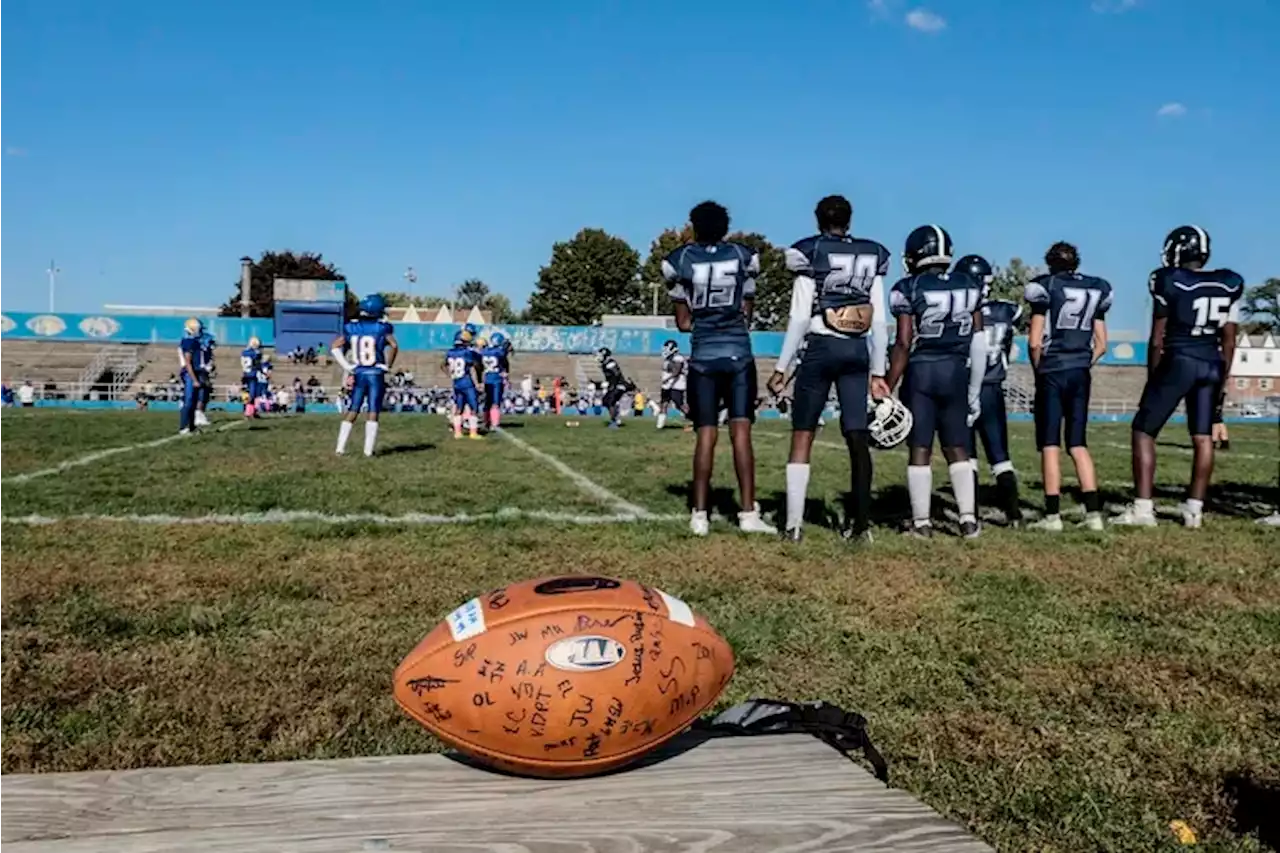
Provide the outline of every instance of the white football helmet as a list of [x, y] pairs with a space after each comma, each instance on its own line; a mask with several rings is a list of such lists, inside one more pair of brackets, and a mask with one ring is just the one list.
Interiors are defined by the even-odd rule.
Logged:
[[895, 397], [889, 396], [877, 401], [868, 396], [869, 431], [872, 445], [878, 449], [886, 450], [896, 446], [906, 440], [913, 426], [913, 418], [909, 409]]

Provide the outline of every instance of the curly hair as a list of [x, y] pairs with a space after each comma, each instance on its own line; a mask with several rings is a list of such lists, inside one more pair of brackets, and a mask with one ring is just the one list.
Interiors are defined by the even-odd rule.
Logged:
[[1080, 258], [1077, 247], [1064, 241], [1060, 241], [1053, 244], [1045, 253], [1044, 258], [1045, 263], [1051, 273], [1075, 272], [1079, 268]]
[[717, 243], [723, 240], [728, 233], [730, 220], [727, 209], [718, 203], [708, 200], [697, 205], [689, 212], [689, 220], [692, 226], [695, 240], [699, 243], [704, 245]]
[[847, 230], [851, 222], [852, 212], [852, 207], [850, 203], [845, 197], [838, 195], [831, 195], [820, 200], [815, 209], [815, 214], [820, 231], [839, 230]]

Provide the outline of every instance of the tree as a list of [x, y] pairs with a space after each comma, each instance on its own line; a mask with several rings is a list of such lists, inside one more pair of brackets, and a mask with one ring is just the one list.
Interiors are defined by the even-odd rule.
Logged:
[[[736, 232], [725, 238], [749, 247], [759, 255], [761, 271], [756, 281], [756, 293], [752, 327], [757, 330], [779, 329], [785, 326], [789, 312], [792, 277], [786, 270], [784, 252], [759, 233]], [[661, 263], [669, 253], [693, 239], [692, 229], [687, 224], [682, 230], [666, 229], [652, 243], [641, 276], [647, 307], [652, 312], [654, 285], [658, 285], [658, 315], [670, 315], [674, 311], [661, 270]]]
[[639, 276], [639, 254], [624, 241], [599, 229], [588, 228], [580, 231], [571, 240], [554, 244], [550, 262], [541, 268], [535, 290], [530, 299], [530, 315], [533, 322], [546, 324], [585, 325], [597, 322], [604, 313], [635, 314], [643, 307], [643, 296]]
[[1241, 301], [1241, 311], [1245, 331], [1250, 334], [1260, 334], [1268, 332], [1280, 333], [1280, 278], [1273, 277], [1268, 279], [1263, 283], [1247, 289]]
[[472, 278], [466, 280], [455, 289], [455, 305], [460, 308], [470, 308], [476, 306], [483, 307], [490, 295], [490, 289], [487, 284], [480, 280]]
[[388, 306], [397, 307], [438, 308], [442, 305], [449, 305], [449, 300], [441, 296], [429, 295], [412, 295], [404, 292], [394, 291], [383, 291], [378, 294], [383, 297]]
[[[249, 316], [254, 317], [274, 317], [274, 278], [299, 279], [313, 279], [331, 281], [345, 281], [345, 277], [334, 264], [324, 262], [322, 254], [307, 252], [296, 254], [288, 249], [280, 252], [264, 251], [251, 267], [250, 302]], [[239, 316], [241, 312], [240, 284], [237, 280], [233, 296], [219, 308], [219, 316]], [[351, 296], [348, 290], [348, 303]]]
[[[1007, 300], [1020, 304], [1024, 302], [1024, 290], [1027, 283], [1036, 276], [1042, 274], [1044, 270], [1026, 265], [1020, 258], [1013, 257], [1005, 267], [996, 267], [989, 292], [989, 298]], [[1030, 314], [1025, 309], [1017, 325], [1017, 331], [1025, 333], [1030, 325]]]
[[509, 298], [502, 294], [496, 293], [490, 293], [480, 308], [491, 313], [491, 323], [496, 325], [512, 323], [517, 320], [517, 316], [512, 307]]

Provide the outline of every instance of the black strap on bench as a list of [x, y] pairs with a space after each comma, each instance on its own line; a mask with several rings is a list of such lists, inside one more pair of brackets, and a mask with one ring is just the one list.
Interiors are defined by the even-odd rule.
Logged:
[[866, 731], [867, 720], [862, 716], [826, 702], [795, 703], [777, 700], [752, 699], [728, 709], [711, 719], [699, 719], [693, 729], [712, 733], [745, 736], [771, 734], [806, 733], [814, 735], [847, 756], [854, 750], [859, 750], [872, 767], [876, 778], [888, 784], [888, 764], [871, 742]]

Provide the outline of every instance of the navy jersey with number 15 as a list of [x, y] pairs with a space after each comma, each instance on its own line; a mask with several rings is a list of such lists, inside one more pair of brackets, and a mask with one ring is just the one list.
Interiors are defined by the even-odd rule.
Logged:
[[973, 332], [973, 313], [979, 309], [983, 288], [981, 283], [964, 272], [926, 272], [898, 280], [890, 292], [890, 312], [894, 317], [909, 316], [914, 320], [911, 360], [918, 362], [968, 358]]
[[1151, 274], [1150, 285], [1156, 318], [1166, 318], [1164, 341], [1165, 351], [1171, 355], [1183, 355], [1207, 361], [1218, 361], [1221, 357], [1219, 335], [1222, 326], [1238, 321], [1238, 306], [1244, 290], [1244, 282], [1241, 276], [1230, 270], [1193, 270], [1182, 268], [1161, 268]]
[[687, 304], [693, 317], [691, 352], [694, 360], [751, 357], [751, 339], [743, 307], [743, 302], [754, 298], [756, 277], [759, 273], [759, 259], [754, 251], [738, 243], [724, 242], [710, 245], [687, 244], [674, 250], [662, 263], [663, 276], [671, 286], [669, 294], [673, 301]]
[[1113, 297], [1111, 284], [1103, 279], [1078, 273], [1056, 273], [1037, 276], [1025, 286], [1024, 296], [1033, 313], [1045, 316], [1039, 372], [1044, 373], [1091, 367], [1094, 321], [1103, 319], [1112, 304]]
[[353, 372], [357, 375], [377, 371], [382, 371], [386, 364], [385, 349], [389, 338], [393, 333], [393, 325], [383, 320], [359, 319], [344, 324], [343, 335], [354, 366]]

